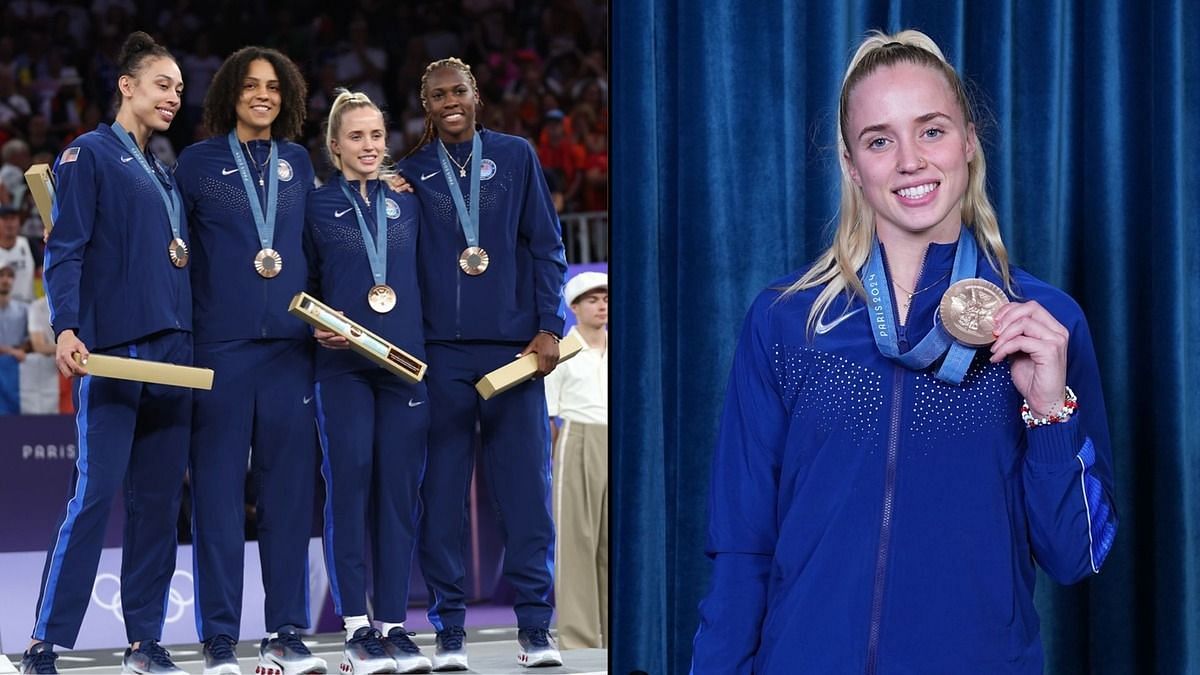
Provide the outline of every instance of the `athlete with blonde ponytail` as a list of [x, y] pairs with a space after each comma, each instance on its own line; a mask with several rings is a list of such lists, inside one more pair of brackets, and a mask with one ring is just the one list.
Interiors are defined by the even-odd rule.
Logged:
[[700, 607], [701, 623], [694, 642], [693, 673], [784, 673], [803, 672], [1042, 673], [1043, 656], [1034, 601], [1035, 564], [1057, 582], [1069, 585], [1099, 572], [1115, 536], [1111, 450], [1096, 358], [1084, 316], [1072, 298], [1010, 264], [985, 190], [984, 157], [962, 81], [930, 38], [915, 30], [889, 35], [874, 32], [863, 41], [848, 67], [840, 94], [838, 140], [842, 173], [841, 211], [833, 244], [811, 266], [774, 284], [757, 298], [746, 319], [735, 356], [713, 462], [708, 555], [713, 561], [712, 588]]
[[[346, 638], [341, 673], [428, 672], [431, 666], [405, 629], [410, 573], [418, 526], [419, 490], [426, 460], [426, 441], [431, 407], [424, 382], [408, 383], [350, 350], [345, 338], [319, 328], [314, 335], [324, 348], [317, 350], [315, 402], [326, 489], [324, 547], [335, 611], [344, 619]], [[332, 104], [327, 125], [326, 150], [337, 173], [327, 184], [308, 194], [305, 237], [312, 293], [352, 320], [419, 359], [425, 359], [421, 298], [416, 273], [420, 214], [414, 194], [394, 190], [383, 113], [365, 94], [340, 91]], [[374, 617], [382, 631], [372, 626], [368, 611], [365, 552], [369, 528], [372, 556]]]

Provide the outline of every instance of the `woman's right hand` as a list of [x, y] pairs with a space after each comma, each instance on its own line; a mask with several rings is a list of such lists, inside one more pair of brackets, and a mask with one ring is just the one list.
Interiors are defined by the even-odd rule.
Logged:
[[332, 349], [349, 349], [349, 341], [344, 337], [332, 331], [321, 328], [314, 328], [314, 336], [321, 346]]
[[[56, 364], [60, 372], [65, 377], [83, 376], [89, 374], [83, 364], [91, 354], [84, 344], [75, 334], [73, 330], [68, 329], [63, 331], [59, 334], [56, 349]], [[77, 354], [80, 361], [74, 360]]]

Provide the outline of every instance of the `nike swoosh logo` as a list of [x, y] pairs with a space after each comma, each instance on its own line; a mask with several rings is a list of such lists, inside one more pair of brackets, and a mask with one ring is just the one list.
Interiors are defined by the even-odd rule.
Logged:
[[863, 309], [861, 307], [849, 313], [843, 314], [841, 316], [829, 323], [825, 323], [819, 318], [816, 324], [815, 331], [818, 334], [825, 334], [829, 332], [838, 325]]
[[424, 181], [434, 176], [438, 175], [441, 171], [435, 171], [435, 172], [425, 175], [421, 175], [421, 180]]
[[408, 403], [409, 408], [410, 407], [416, 407], [423, 404], [424, 402], [425, 401], [415, 402], [411, 399], [410, 399]]
[[340, 218], [353, 209], [353, 207], [338, 211], [335, 210], [335, 214], [334, 214], [336, 218]]
[[239, 171], [239, 169], [235, 168], [231, 169], [222, 169], [222, 175], [225, 176], [230, 175]]
[[120, 158], [123, 163], [127, 163], [135, 159], [131, 156], [123, 156]]
[[309, 404], [312, 400], [314, 396], [306, 396], [304, 397], [303, 398], [303, 404], [305, 405]]

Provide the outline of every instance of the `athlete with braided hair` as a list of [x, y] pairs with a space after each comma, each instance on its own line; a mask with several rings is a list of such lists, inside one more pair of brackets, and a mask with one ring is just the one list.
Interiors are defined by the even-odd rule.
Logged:
[[536, 378], [486, 401], [479, 397], [473, 386], [484, 374], [511, 361], [516, 354], [537, 353], [540, 377], [554, 370], [564, 322], [560, 294], [566, 268], [560, 227], [536, 154], [526, 140], [476, 126], [476, 109], [482, 105], [470, 67], [456, 57], [430, 63], [422, 76], [420, 96], [427, 118], [422, 140], [398, 166], [415, 189], [422, 211], [417, 260], [424, 318], [431, 422], [428, 459], [422, 491], [423, 511], [419, 551], [422, 571], [429, 588], [429, 619], [438, 631], [434, 670], [467, 669], [463, 554], [467, 521], [465, 513], [474, 460], [473, 437], [477, 421], [482, 435], [482, 463], [505, 525], [504, 578], [517, 590], [518, 662], [525, 666], [560, 665], [562, 660], [550, 633], [554, 528], [550, 513], [549, 433], [542, 378]]

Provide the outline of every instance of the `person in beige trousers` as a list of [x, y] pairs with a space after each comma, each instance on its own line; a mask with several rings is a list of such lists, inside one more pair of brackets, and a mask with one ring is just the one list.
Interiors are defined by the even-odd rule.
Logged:
[[[558, 639], [563, 648], [607, 647], [608, 599], [608, 449], [607, 368], [608, 277], [602, 272], [584, 272], [571, 278], [564, 287], [564, 297], [578, 321], [571, 330], [581, 338], [585, 348], [576, 356], [563, 363], [546, 377], [545, 386], [553, 449], [553, 514], [557, 530], [555, 581]], [[554, 418], [562, 419], [560, 428]]]

